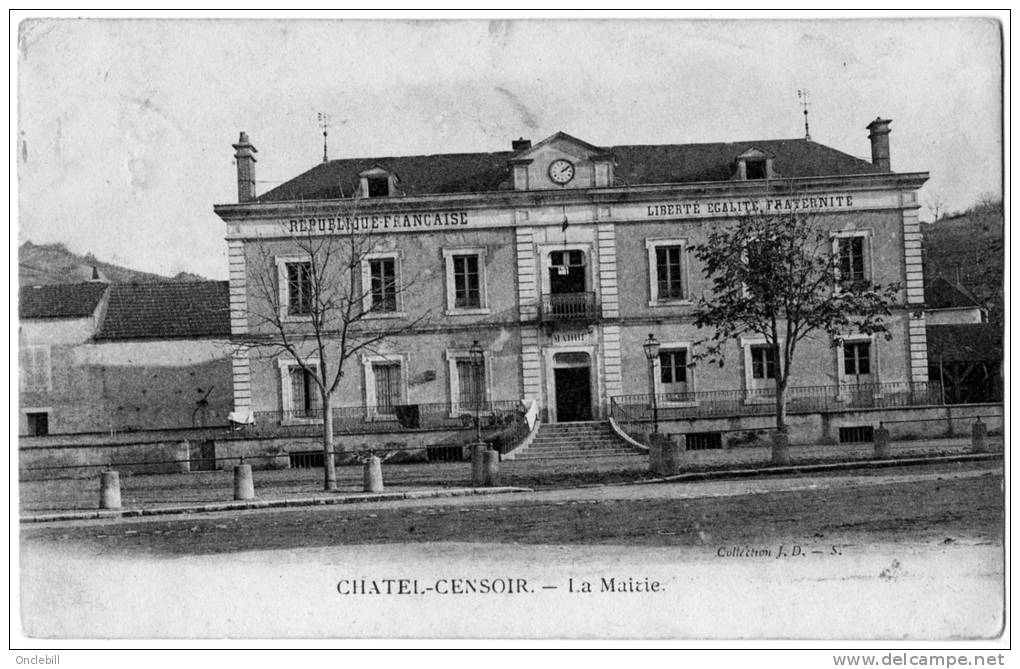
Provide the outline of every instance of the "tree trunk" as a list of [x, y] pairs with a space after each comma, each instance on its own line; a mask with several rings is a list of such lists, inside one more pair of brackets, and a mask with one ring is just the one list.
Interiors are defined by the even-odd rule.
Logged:
[[325, 394], [322, 399], [323, 414], [324, 422], [323, 438], [324, 468], [324, 490], [328, 492], [336, 490], [336, 474], [333, 445], [333, 417], [331, 409], [331, 394]]
[[776, 426], [777, 430], [772, 442], [772, 464], [785, 465], [790, 463], [788, 432], [786, 421], [786, 382], [777, 380], [776, 387]]

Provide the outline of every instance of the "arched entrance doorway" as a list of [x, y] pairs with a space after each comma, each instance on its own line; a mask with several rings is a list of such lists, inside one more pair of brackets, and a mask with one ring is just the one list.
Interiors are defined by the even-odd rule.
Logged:
[[589, 354], [584, 352], [564, 352], [553, 355], [553, 374], [556, 415], [556, 422], [592, 421], [592, 389], [591, 358]]

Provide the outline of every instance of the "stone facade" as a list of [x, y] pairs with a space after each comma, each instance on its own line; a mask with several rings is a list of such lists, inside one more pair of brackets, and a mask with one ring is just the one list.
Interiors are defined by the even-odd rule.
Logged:
[[[461, 393], [456, 362], [476, 339], [485, 351], [484, 396], [491, 400], [536, 400], [548, 422], [607, 418], [611, 398], [649, 392], [649, 369], [641, 345], [650, 334], [688, 363], [698, 340], [706, 337], [693, 326], [693, 304], [709, 287], [689, 247], [705, 240], [707, 231], [753, 211], [810, 211], [817, 224], [830, 232], [834, 248], [852, 239], [871, 280], [905, 286], [888, 324], [893, 338], [850, 337], [846, 344], [864, 346], [870, 360], [865, 377], [848, 377], [843, 348], [818, 336], [799, 351], [791, 386], [927, 382], [927, 373], [917, 193], [928, 174], [889, 172], [888, 120], [869, 125], [875, 155], [872, 164], [806, 140], [776, 140], [735, 144], [597, 147], [560, 132], [537, 144], [518, 140], [510, 153], [329, 161], [263, 195], [214, 208], [226, 224], [230, 263], [231, 326], [235, 345], [254, 340], [267, 315], [285, 301], [286, 266], [299, 255], [297, 240], [371, 239], [373, 257], [392, 258], [403, 292], [391, 312], [364, 322], [365, 332], [385, 332], [421, 318], [412, 330], [383, 340], [372, 354], [363, 353], [345, 370], [337, 406], [370, 408], [380, 401], [373, 364], [393, 365], [394, 403], [457, 403]], [[235, 409], [261, 412], [293, 410], [289, 360], [266, 348], [241, 348], [232, 361]], [[669, 379], [656, 361], [656, 392], [751, 391], [762, 383], [752, 369], [753, 338], [730, 342], [725, 368], [702, 365], [688, 369], [684, 380]], [[456, 306], [453, 256], [472, 256], [480, 293], [467, 309]], [[246, 154], [238, 153], [239, 180], [248, 183], [255, 165], [247, 135], [241, 136]], [[353, 270], [355, 289], [366, 296], [373, 290], [364, 261]], [[282, 300], [265, 300], [267, 283]], [[302, 338], [301, 322], [294, 322], [290, 334]]]

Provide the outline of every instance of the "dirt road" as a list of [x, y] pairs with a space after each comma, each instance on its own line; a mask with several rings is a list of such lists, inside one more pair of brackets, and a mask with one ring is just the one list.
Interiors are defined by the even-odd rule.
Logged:
[[680, 487], [631, 486], [582, 489], [569, 500], [547, 490], [540, 497], [374, 508], [336, 508], [214, 515], [173, 520], [62, 524], [23, 528], [21, 561], [24, 630], [43, 636], [372, 636], [768, 638], [969, 638], [996, 634], [1002, 618], [1002, 469], [981, 467], [891, 476], [813, 477], [746, 482], [744, 492], [724, 488], [724, 482]]

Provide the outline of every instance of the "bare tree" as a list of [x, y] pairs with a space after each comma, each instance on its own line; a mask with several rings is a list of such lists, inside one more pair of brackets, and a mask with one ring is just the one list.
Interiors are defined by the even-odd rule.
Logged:
[[711, 295], [701, 298], [696, 308], [696, 327], [713, 329], [713, 335], [698, 343], [701, 350], [694, 358], [723, 363], [725, 343], [746, 333], [761, 336], [771, 351], [774, 369], [776, 426], [782, 438], [773, 443], [774, 462], [787, 462], [786, 441], [786, 392], [793, 367], [798, 344], [814, 332], [826, 333], [835, 347], [844, 335], [882, 333], [891, 338], [884, 321], [901, 288], [897, 284], [878, 286], [865, 277], [863, 258], [851, 248], [849, 253], [834, 252], [829, 230], [808, 214], [795, 211], [788, 213], [747, 215], [729, 227], [713, 229], [704, 243], [691, 249], [703, 265], [703, 274], [712, 284]]
[[413, 330], [423, 324], [429, 315], [425, 311], [398, 319], [372, 320], [373, 311], [396, 311], [395, 306], [416, 282], [415, 277], [402, 278], [395, 273], [362, 279], [362, 267], [370, 254], [379, 250], [379, 237], [359, 228], [355, 197], [350, 204], [350, 211], [325, 218], [314, 218], [310, 224], [303, 218], [291, 223], [282, 243], [264, 240], [257, 243], [260, 266], [249, 278], [253, 285], [249, 293], [255, 298], [248, 308], [253, 332], [241, 344], [250, 348], [267, 350], [292, 360], [314, 384], [320, 401], [323, 425], [324, 485], [326, 491], [335, 490], [333, 398], [345, 373], [345, 364], [361, 351], [372, 351], [384, 340]]
[[937, 222], [940, 218], [946, 214], [946, 204], [943, 197], [937, 192], [933, 191], [929, 191], [924, 198], [925, 207], [933, 216], [932, 222]]

